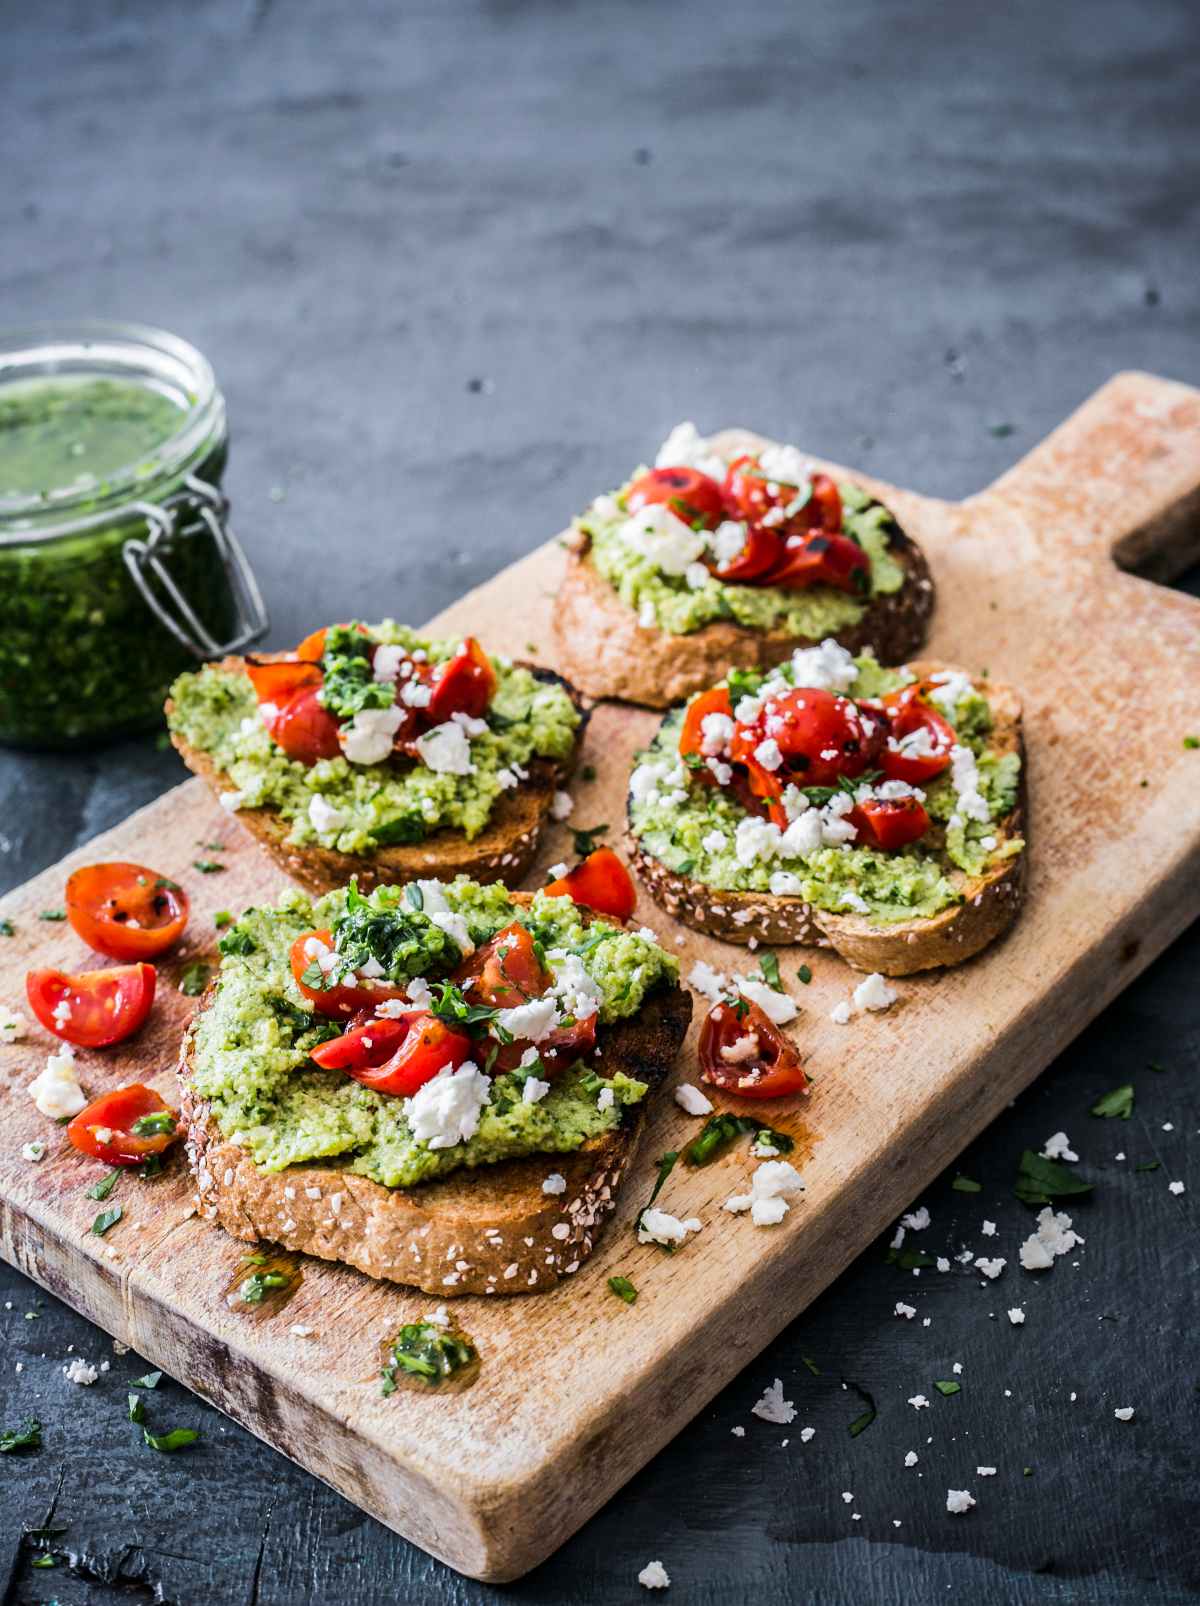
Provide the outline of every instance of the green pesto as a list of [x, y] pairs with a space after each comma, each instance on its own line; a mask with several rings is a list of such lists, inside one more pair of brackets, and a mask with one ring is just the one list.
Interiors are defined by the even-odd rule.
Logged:
[[[569, 1153], [620, 1124], [624, 1108], [645, 1098], [647, 1086], [619, 1072], [608, 1079], [581, 1064], [558, 1078], [541, 1102], [523, 1102], [524, 1072], [498, 1075], [474, 1136], [448, 1149], [431, 1149], [414, 1138], [406, 1116], [407, 1099], [370, 1090], [342, 1073], [319, 1070], [309, 1059], [310, 1050], [340, 1030], [312, 1013], [292, 977], [288, 956], [295, 937], [315, 928], [330, 927], [339, 951], [364, 941], [396, 982], [420, 975], [434, 983], [448, 974], [462, 957], [457, 947], [400, 888], [382, 887], [363, 899], [343, 889], [313, 901], [298, 891], [288, 892], [275, 908], [251, 909], [222, 939], [223, 958], [215, 998], [194, 1026], [193, 1082], [223, 1136], [247, 1149], [257, 1164], [269, 1172], [310, 1161], [335, 1162], [387, 1186], [408, 1187], [452, 1172], [527, 1155]], [[640, 933], [600, 924], [587, 928], [571, 900], [537, 894], [529, 907], [517, 907], [503, 886], [482, 886], [462, 877], [440, 889], [450, 910], [464, 917], [473, 942], [481, 945], [515, 919], [527, 926], [555, 964], [555, 949], [576, 954], [600, 990], [599, 1023], [606, 1026], [636, 1013], [648, 995], [677, 981], [679, 963]], [[605, 1085], [615, 1094], [609, 1109], [600, 1109], [595, 1095]], [[389, 918], [401, 929], [398, 939], [386, 932]]]
[[600, 575], [612, 585], [624, 602], [639, 613], [647, 603], [652, 604], [658, 627], [671, 634], [688, 634], [720, 619], [763, 631], [781, 626], [793, 637], [817, 641], [856, 626], [871, 599], [900, 591], [906, 573], [888, 551], [895, 522], [887, 509], [853, 484], [842, 482], [838, 487], [843, 501], [845, 532], [862, 547], [870, 563], [870, 587], [866, 598], [858, 598], [831, 587], [819, 585], [800, 592], [770, 587], [730, 584], [710, 576], [702, 586], [692, 590], [685, 577], [666, 574], [623, 542], [619, 535], [627, 517], [623, 509], [624, 489], [614, 496], [620, 510], [614, 517], [601, 518], [592, 510], [576, 522], [591, 538], [590, 557]]
[[[678, 765], [678, 743], [684, 709], [672, 710], [638, 763], [658, 764], [670, 778], [653, 801], [630, 801], [630, 826], [644, 849], [667, 866], [722, 891], [769, 891], [772, 874], [783, 871], [799, 878], [797, 895], [818, 909], [845, 913], [848, 895], [864, 902], [867, 916], [880, 926], [932, 915], [961, 900], [961, 882], [1023, 849], [1019, 839], [986, 848], [983, 841], [996, 837], [996, 823], [1015, 806], [1021, 762], [1016, 754], [999, 755], [988, 748], [991, 714], [985, 695], [975, 690], [962, 697], [950, 717], [961, 742], [976, 754], [981, 790], [991, 809], [991, 822], [954, 820], [955, 794], [949, 770], [922, 789], [933, 826], [923, 839], [894, 854], [852, 845], [824, 846], [805, 856], [742, 864], [734, 852], [734, 834], [747, 813], [730, 793], [696, 780]], [[857, 657], [858, 676], [847, 695], [866, 698], [881, 695], [911, 679], [903, 670], [883, 669], [871, 655]], [[753, 692], [766, 677], [749, 672], [739, 677], [738, 692]], [[719, 850], [704, 843], [718, 829], [726, 840]]]
[[185, 414], [174, 399], [139, 383], [105, 378], [63, 380], [44, 380], [15, 384], [0, 393], [0, 497], [48, 496], [71, 487], [100, 490], [104, 481], [120, 471], [143, 467], [151, 473], [155, 451], [181, 427]]
[[[422, 763], [358, 765], [339, 757], [307, 766], [290, 761], [269, 736], [259, 714], [253, 687], [246, 676], [213, 666], [181, 676], [172, 689], [171, 729], [210, 757], [229, 778], [244, 807], [271, 806], [292, 824], [288, 840], [300, 847], [311, 844], [365, 856], [388, 844], [417, 842], [436, 830], [451, 827], [473, 839], [484, 830], [504, 789], [500, 773], [539, 758], [566, 762], [574, 748], [580, 716], [560, 683], [540, 681], [530, 670], [492, 659], [499, 683], [486, 715], [487, 733], [471, 739], [472, 774], [435, 773]], [[388, 619], [368, 631], [372, 640], [426, 651], [434, 663], [451, 657], [458, 639], [428, 640]], [[380, 693], [375, 685], [339, 670], [331, 711], [348, 713], [371, 706]], [[318, 832], [308, 812], [314, 794], [320, 794], [344, 816], [342, 823]], [[392, 701], [393, 687], [382, 693], [384, 702]]]

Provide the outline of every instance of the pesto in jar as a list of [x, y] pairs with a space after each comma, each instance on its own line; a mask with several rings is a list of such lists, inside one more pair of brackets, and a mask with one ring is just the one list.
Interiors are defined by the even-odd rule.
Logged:
[[47, 497], [75, 486], [81, 491], [103, 492], [109, 476], [144, 463], [152, 473], [155, 450], [176, 433], [183, 421], [184, 409], [174, 398], [129, 380], [97, 379], [49, 379], [20, 382], [0, 392], [0, 498]]

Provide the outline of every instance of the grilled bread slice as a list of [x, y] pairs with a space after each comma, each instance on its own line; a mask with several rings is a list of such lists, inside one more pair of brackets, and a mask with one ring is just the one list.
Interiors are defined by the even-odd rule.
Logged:
[[[272, 807], [243, 808], [233, 815], [292, 879], [311, 892], [326, 892], [356, 877], [363, 892], [383, 883], [402, 884], [417, 878], [452, 879], [461, 873], [479, 881], [499, 880], [508, 886], [518, 885], [532, 865], [555, 796], [572, 767], [537, 757], [528, 765], [528, 778], [498, 797], [484, 831], [470, 841], [462, 832], [444, 827], [418, 843], [382, 846], [372, 854], [348, 854], [316, 843], [300, 845], [289, 842], [290, 822]], [[219, 796], [235, 789], [233, 781], [216, 766], [209, 754], [191, 745], [174, 729], [170, 739], [191, 771], [205, 780]], [[583, 696], [563, 677], [536, 665], [517, 665], [529, 668], [538, 680], [562, 685], [581, 715], [574, 752], [579, 751], [590, 710]], [[229, 672], [241, 672], [245, 660], [230, 656], [214, 667]], [[288, 654], [263, 654], [261, 659], [287, 659]], [[165, 712], [170, 716], [173, 705], [168, 701]]]
[[[929, 917], [878, 925], [861, 914], [822, 911], [796, 896], [718, 889], [670, 868], [644, 849], [638, 836], [628, 832], [630, 860], [657, 903], [671, 916], [692, 927], [731, 942], [813, 946], [833, 949], [853, 968], [896, 977], [964, 962], [1000, 936], [1016, 919], [1025, 889], [1027, 852], [1024, 848], [1009, 858], [997, 857], [1006, 843], [1027, 839], [1026, 771], [1020, 699], [1011, 687], [989, 680], [986, 691], [993, 717], [988, 748], [1000, 755], [1015, 753], [1022, 759], [1015, 807], [993, 824], [997, 845], [991, 864], [980, 874], [972, 877], [945, 858], [943, 868], [962, 900]], [[927, 659], [909, 665], [917, 679], [954, 667]], [[930, 833], [931, 846], [940, 847], [941, 828], [935, 824]]]

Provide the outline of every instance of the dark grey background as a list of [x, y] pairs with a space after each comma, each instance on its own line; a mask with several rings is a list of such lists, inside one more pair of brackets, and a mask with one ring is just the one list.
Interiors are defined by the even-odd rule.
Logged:
[[[4, 323], [79, 314], [139, 318], [179, 330], [211, 355], [229, 400], [235, 448], [227, 481], [284, 645], [326, 618], [385, 609], [419, 620], [560, 527], [588, 496], [614, 483], [680, 418], [749, 424], [928, 492], [957, 497], [983, 485], [1123, 365], [1200, 380], [1196, 211], [1200, 202], [1200, 32], [1191, 0], [983, 5], [831, 0], [802, 5], [467, 3], [333, 7], [316, 0], [10, 4], [0, 8], [0, 306]], [[979, 1197], [932, 1188], [926, 1250], [1006, 1254], [1003, 1279], [900, 1273], [876, 1246], [556, 1557], [509, 1591], [463, 1583], [171, 1384], [158, 1406], [165, 1419], [202, 1428], [202, 1446], [169, 1459], [142, 1449], [124, 1418], [124, 1382], [145, 1369], [130, 1355], [89, 1391], [61, 1377], [68, 1346], [99, 1360], [108, 1340], [13, 1273], [0, 1272], [0, 1422], [35, 1411], [47, 1426], [41, 1455], [0, 1461], [0, 1576], [6, 1601], [334, 1602], [637, 1601], [636, 1571], [660, 1556], [677, 1600], [1164, 1602], [1197, 1598], [1198, 1419], [1195, 1070], [1200, 1047], [1195, 931], [1141, 979], [960, 1162], [987, 1186]], [[146, 740], [100, 756], [0, 758], [0, 875], [11, 886], [178, 779], [178, 763]], [[1015, 1268], [1015, 1248], [1032, 1223], [1009, 1191], [1021, 1147], [1068, 1130], [1097, 1191], [1074, 1215], [1088, 1246], [1037, 1281]], [[53, 1507], [77, 1570], [34, 1571], [20, 1531]], [[792, 1430], [767, 1427], [748, 1410], [775, 1375], [802, 1412]], [[1089, 1118], [1093, 1099], [1126, 1078], [1138, 1086], [1130, 1124]], [[880, 1418], [851, 1440], [860, 1402], [842, 1379], [874, 1394]], [[976, 1511], [948, 1516], [946, 1487], [972, 1488]], [[962, 1362], [961, 1395], [933, 1391]], [[912, 1323], [891, 1315], [897, 1298], [918, 1306]]]

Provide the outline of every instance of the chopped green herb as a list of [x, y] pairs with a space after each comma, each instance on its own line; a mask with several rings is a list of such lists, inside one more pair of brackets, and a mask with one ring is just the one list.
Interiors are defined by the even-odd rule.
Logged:
[[47, 1569], [55, 1567], [57, 1563], [56, 1557], [50, 1553], [46, 1553], [36, 1557], [31, 1563], [31, 1567], [37, 1569]]
[[213, 919], [214, 928], [221, 931], [233, 923], [234, 917], [230, 911], [223, 910], [215, 913]]
[[156, 1370], [149, 1373], [140, 1378], [133, 1380], [132, 1386], [136, 1388], [144, 1388], [152, 1390], [156, 1388], [163, 1375], [161, 1371]]
[[155, 890], [166, 890], [174, 892], [182, 892], [182, 887], [175, 881], [164, 877], [160, 877], [154, 882]]
[[782, 983], [777, 956], [773, 952], [765, 951], [759, 955], [759, 969], [761, 977], [767, 985], [776, 990], [782, 990]]
[[202, 859], [193, 861], [193, 868], [203, 874], [212, 874], [224, 871], [226, 867], [223, 863], [212, 860]]
[[791, 1153], [795, 1142], [788, 1136], [765, 1127], [757, 1118], [735, 1115], [730, 1112], [721, 1112], [709, 1118], [697, 1136], [683, 1151], [686, 1164], [700, 1167], [711, 1162], [741, 1134], [755, 1133], [755, 1147], [775, 1147], [780, 1154]]
[[218, 946], [221, 953], [228, 956], [245, 956], [255, 951], [256, 943], [251, 934], [236, 925], [219, 940]]
[[993, 437], [1000, 438], [1005, 438], [1012, 435], [1015, 431], [1015, 426], [1007, 422], [998, 422], [988, 425], [989, 432]]
[[[638, 1232], [644, 1215], [654, 1204], [659, 1194], [675, 1165], [679, 1156], [679, 1151], [667, 1151], [658, 1160], [658, 1175], [646, 1205], [639, 1212], [633, 1225], [635, 1234]], [[671, 1252], [671, 1246], [663, 1245], [667, 1252]]]
[[210, 841], [208, 842], [200, 842], [199, 846], [207, 851], [216, 852], [222, 852], [226, 850], [226, 845], [220, 841]]
[[684, 875], [689, 874], [695, 867], [695, 858], [687, 858], [681, 862], [678, 868], [678, 873]]
[[1091, 1108], [1090, 1113], [1096, 1117], [1130, 1119], [1134, 1106], [1134, 1088], [1132, 1084], [1124, 1084], [1101, 1097]]
[[123, 1217], [123, 1209], [121, 1205], [117, 1204], [106, 1211], [102, 1212], [95, 1217], [90, 1230], [95, 1235], [102, 1236]]
[[40, 921], [49, 922], [61, 922], [66, 920], [66, 911], [62, 908], [50, 909], [40, 912], [37, 917]]
[[821, 1376], [819, 1369], [814, 1362], [811, 1357], [802, 1355], [801, 1360], [805, 1367], [813, 1376]]
[[580, 858], [587, 858], [598, 846], [596, 839], [608, 833], [610, 827], [606, 822], [590, 828], [581, 828], [573, 830], [573, 846], [576, 856]]
[[638, 1292], [632, 1282], [622, 1276], [613, 1276], [608, 1279], [608, 1286], [610, 1291], [626, 1303], [631, 1305], [637, 1301]]
[[961, 1174], [955, 1176], [951, 1184], [953, 1190], [966, 1193], [978, 1193], [982, 1191], [982, 1184]]
[[1159, 1169], [1161, 1163], [1157, 1160], [1139, 1163], [1134, 1168], [1135, 1172], [1150, 1172]]
[[587, 782], [595, 781], [597, 773], [594, 765], [589, 763], [582, 766], [580, 773], [583, 780]]
[[239, 1296], [242, 1301], [249, 1304], [262, 1304], [270, 1292], [288, 1286], [292, 1279], [288, 1274], [276, 1271], [255, 1271], [244, 1280], [238, 1290]]
[[927, 1267], [935, 1263], [934, 1257], [923, 1251], [917, 1250], [901, 1250], [890, 1247], [885, 1258], [885, 1263], [894, 1264], [905, 1270], [911, 1270]]
[[1028, 1466], [1023, 1468], [1023, 1476], [1028, 1477], [1033, 1476], [1033, 1468]]
[[156, 734], [154, 741], [154, 746], [156, 751], [163, 752], [170, 750], [173, 744], [167, 731], [161, 731]]
[[152, 1433], [144, 1427], [143, 1432], [144, 1441], [148, 1447], [160, 1452], [172, 1452], [191, 1445], [200, 1437], [198, 1430], [190, 1429], [176, 1429], [160, 1435]]
[[1026, 1148], [1021, 1155], [1014, 1193], [1023, 1202], [1030, 1205], [1046, 1205], [1056, 1198], [1086, 1194], [1093, 1191], [1093, 1185], [1083, 1180], [1058, 1161]]
[[1188, 750], [1195, 750], [1200, 748], [1200, 737], [1193, 735], [1188, 735], [1183, 738], [1183, 747]]
[[799, 967], [797, 974], [801, 983], [805, 985], [810, 985], [812, 978], [812, 970], [806, 963]]
[[951, 1396], [961, 1391], [961, 1386], [959, 1382], [954, 1380], [935, 1380], [934, 1386], [943, 1396]]
[[848, 1432], [851, 1437], [857, 1437], [873, 1423], [877, 1415], [875, 1398], [862, 1386], [852, 1381], [843, 1380], [847, 1388], [857, 1394], [867, 1408], [849, 1424]]
[[203, 993], [208, 983], [210, 972], [209, 966], [202, 961], [194, 961], [183, 970], [178, 983], [178, 990], [186, 996], [195, 997]]
[[0, 1453], [11, 1453], [23, 1450], [35, 1450], [40, 1448], [42, 1443], [41, 1435], [42, 1429], [40, 1422], [30, 1416], [20, 1426], [14, 1429], [0, 1431]]
[[121, 1174], [120, 1168], [114, 1168], [87, 1190], [85, 1197], [98, 1201], [102, 1201], [108, 1198]]
[[6, 918], [0, 919], [0, 936], [11, 937], [15, 935], [15, 927], [12, 921]]
[[163, 1169], [163, 1155], [156, 1153], [148, 1154], [139, 1168], [138, 1175], [141, 1180], [149, 1180], [160, 1175]]
[[465, 1335], [449, 1331], [432, 1322], [426, 1321], [403, 1325], [392, 1344], [391, 1359], [382, 1371], [384, 1394], [394, 1392], [397, 1372], [402, 1371], [408, 1375], [421, 1378], [431, 1386], [436, 1386], [473, 1362], [478, 1354]]
[[127, 1395], [127, 1402], [128, 1418], [131, 1422], [139, 1424], [143, 1423], [145, 1416], [144, 1404], [142, 1398], [136, 1393], [130, 1391]]
[[133, 1135], [140, 1137], [147, 1137], [174, 1134], [177, 1124], [176, 1119], [170, 1110], [157, 1110], [137, 1118], [131, 1129]]

